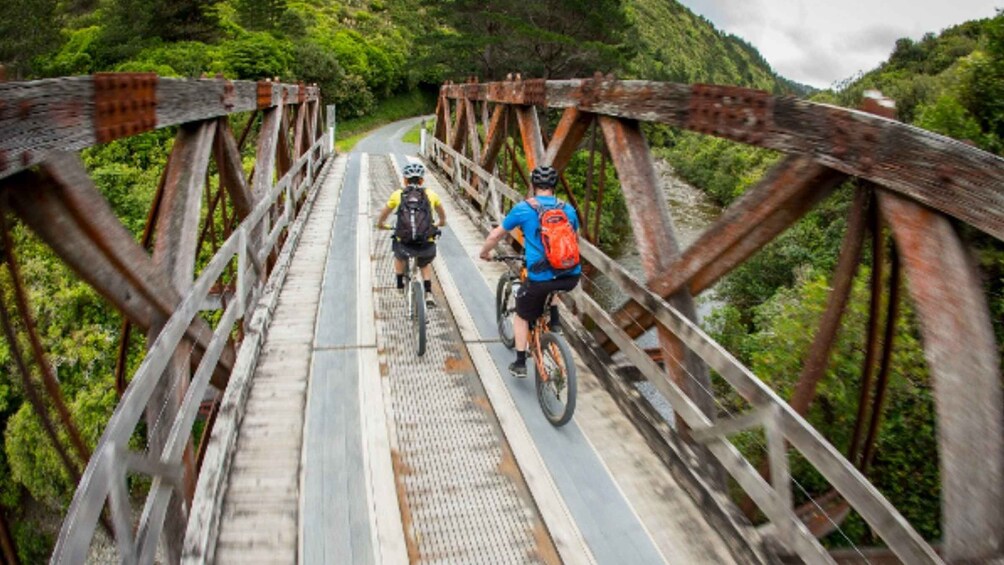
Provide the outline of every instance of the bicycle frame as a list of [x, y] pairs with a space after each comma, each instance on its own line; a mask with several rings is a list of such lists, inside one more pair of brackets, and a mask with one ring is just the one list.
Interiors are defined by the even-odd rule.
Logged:
[[[543, 332], [549, 331], [549, 319], [546, 308], [544, 313], [534, 321], [528, 321], [529, 325], [529, 330], [527, 342], [527, 348], [532, 354], [536, 370], [542, 381], [547, 382], [550, 376], [543, 364], [543, 353], [541, 348], [540, 337]], [[518, 277], [511, 263], [506, 261], [507, 268], [513, 278], [518, 278], [522, 285], [526, 285], [528, 281], [526, 265], [521, 265]], [[550, 306], [553, 302], [559, 293], [553, 292], [548, 295], [545, 306]], [[557, 362], [561, 363], [561, 359], [559, 355], [553, 355]], [[566, 369], [562, 366], [562, 370]]]

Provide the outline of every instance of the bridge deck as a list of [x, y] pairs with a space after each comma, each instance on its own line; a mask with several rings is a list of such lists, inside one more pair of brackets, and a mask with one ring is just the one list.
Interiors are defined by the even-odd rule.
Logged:
[[[724, 544], [584, 365], [580, 365], [580, 398], [574, 421], [562, 429], [551, 428], [537, 407], [532, 380], [514, 381], [504, 372], [513, 355], [496, 341], [492, 292], [498, 266], [474, 261], [481, 236], [454, 203], [445, 198], [450, 222], [435, 263], [438, 306], [430, 314], [430, 349], [422, 360], [413, 356], [401, 298], [393, 288], [387, 234], [370, 228], [404, 158], [354, 154], [341, 157], [325, 180], [296, 252], [251, 389], [227, 490], [216, 553], [219, 562], [399, 563], [410, 562], [726, 563], [733, 561]], [[430, 186], [446, 197], [449, 193], [430, 178]]]

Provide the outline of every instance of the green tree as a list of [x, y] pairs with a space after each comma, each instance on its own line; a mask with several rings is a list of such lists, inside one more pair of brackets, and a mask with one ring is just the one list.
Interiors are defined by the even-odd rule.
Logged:
[[625, 37], [628, 26], [626, 13], [618, 0], [601, 0], [584, 4], [573, 0], [548, 0], [537, 2], [510, 0], [487, 3], [476, 0], [452, 0], [444, 2], [425, 0], [424, 4], [437, 19], [446, 23], [447, 27], [431, 30], [424, 40], [427, 49], [425, 64], [442, 64], [453, 77], [475, 74], [486, 80], [498, 80], [513, 72], [522, 72], [524, 77], [565, 78], [584, 75], [589, 76], [595, 71], [611, 71], [618, 67], [626, 51]]
[[57, 0], [4, 0], [0, 5], [0, 63], [8, 67], [8, 78], [18, 79], [29, 75], [33, 58], [48, 51], [59, 42], [60, 25], [57, 16]]
[[236, 0], [235, 5], [242, 25], [249, 30], [267, 31], [277, 29], [280, 25], [287, 10], [287, 0]]

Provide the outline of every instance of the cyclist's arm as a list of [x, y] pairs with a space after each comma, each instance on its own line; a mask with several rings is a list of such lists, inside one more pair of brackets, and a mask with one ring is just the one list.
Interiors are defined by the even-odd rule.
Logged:
[[439, 220], [438, 226], [442, 227], [446, 225], [446, 213], [444, 208], [441, 203], [437, 203], [435, 207]]
[[484, 260], [489, 260], [491, 257], [491, 252], [506, 234], [507, 230], [502, 226], [498, 226], [491, 231], [486, 240], [480, 252], [480, 258]]
[[383, 226], [386, 220], [393, 210], [390, 206], [385, 206], [381, 212], [377, 220], [376, 225], [379, 227]]

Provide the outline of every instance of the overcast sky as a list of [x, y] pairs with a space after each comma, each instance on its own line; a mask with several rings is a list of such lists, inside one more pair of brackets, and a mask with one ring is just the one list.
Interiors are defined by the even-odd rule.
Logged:
[[926, 32], [939, 32], [945, 28], [969, 20], [994, 16], [996, 7], [1004, 7], [1004, 0], [678, 0], [693, 11], [704, 16], [720, 29], [738, 36], [753, 44], [781, 76], [820, 88], [825, 88], [862, 70], [869, 71], [888, 58], [897, 38], [908, 37], [918, 40]]

